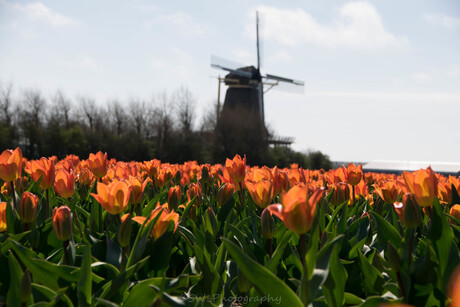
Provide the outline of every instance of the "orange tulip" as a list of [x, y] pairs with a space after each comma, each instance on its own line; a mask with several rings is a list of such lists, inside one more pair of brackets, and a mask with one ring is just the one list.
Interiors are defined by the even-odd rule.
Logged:
[[350, 189], [348, 184], [344, 182], [340, 182], [336, 184], [331, 184], [327, 187], [329, 187], [329, 194], [332, 189], [334, 189], [332, 197], [330, 199], [330, 203], [335, 206], [337, 206], [347, 201], [347, 204], [350, 205], [352, 204], [351, 200], [351, 194]]
[[68, 172], [62, 169], [56, 172], [55, 179], [55, 190], [57, 194], [66, 199], [70, 197], [74, 194], [75, 190], [74, 174], [72, 170]]
[[64, 241], [69, 240], [72, 234], [73, 225], [72, 218], [72, 214], [70, 208], [66, 206], [62, 206], [58, 208], [54, 208], [53, 213], [53, 228], [56, 236], [59, 240]]
[[437, 179], [430, 166], [426, 169], [421, 169], [413, 173], [402, 172], [403, 177], [408, 190], [414, 195], [417, 202], [421, 207], [425, 207], [432, 206], [435, 198], [438, 194], [438, 186]]
[[345, 176], [345, 180], [351, 185], [354, 186], [358, 184], [362, 179], [363, 175], [362, 167], [361, 163], [358, 167], [352, 163], [351, 164], [350, 163], [346, 169], [342, 164], [342, 169]]
[[38, 196], [35, 195], [27, 191], [22, 194], [22, 195], [19, 208], [19, 215], [23, 223], [32, 223], [34, 220], [36, 215], [38, 203]]
[[[457, 219], [459, 219], [460, 221], [460, 205], [458, 204], [456, 204], [452, 206], [449, 213], [451, 215]], [[451, 219], [450, 219], [452, 224], [456, 223]]]
[[98, 153], [94, 154], [90, 153], [88, 160], [89, 167], [90, 169], [97, 178], [101, 178], [106, 175], [108, 166], [107, 155], [107, 153], [103, 154], [100, 150]]
[[245, 177], [246, 167], [246, 157], [245, 155], [243, 159], [238, 155], [237, 155], [232, 159], [234, 160], [231, 160], [227, 158], [226, 161], [225, 166], [223, 170], [223, 177], [221, 177], [224, 182], [228, 182], [237, 185], [243, 181]]
[[387, 204], [391, 204], [395, 203], [400, 195], [400, 191], [397, 187], [397, 186], [396, 182], [392, 180], [388, 180], [378, 185], [374, 185], [375, 190], [374, 190]]
[[142, 182], [140, 178], [131, 176], [129, 178], [128, 184], [129, 183], [131, 187], [130, 202], [133, 204], [137, 204], [141, 202], [142, 198], [145, 188], [150, 181], [151, 183], [151, 178], [148, 178]]
[[323, 191], [319, 189], [315, 191], [310, 195], [309, 191], [307, 187], [294, 186], [287, 192], [282, 194], [281, 199], [281, 204], [274, 204], [267, 207], [268, 210], [282, 220], [286, 227], [298, 234], [305, 234], [310, 228], [312, 224], [317, 204], [322, 197]]
[[47, 190], [53, 187], [55, 179], [55, 166], [53, 158], [48, 159], [43, 157], [39, 160], [30, 161], [28, 167], [33, 180], [36, 182], [41, 178], [40, 187], [42, 189]]
[[438, 197], [440, 200], [440, 202], [450, 204], [452, 203], [452, 184], [449, 182], [441, 182], [441, 180], [438, 184]]
[[254, 202], [258, 207], [263, 208], [267, 207], [273, 199], [273, 184], [271, 180], [261, 180], [254, 183], [252, 182], [245, 182], [246, 187], [252, 198]]
[[132, 229], [132, 221], [131, 214], [129, 213], [125, 213], [121, 218], [121, 223], [118, 234], [118, 241], [121, 247], [125, 247], [129, 246]]
[[[154, 226], [152, 231], [151, 236], [156, 240], [164, 234], [168, 228], [171, 223], [174, 223], [174, 232], [176, 231], [179, 221], [179, 214], [175, 213], [174, 210], [170, 211], [168, 209], [168, 204], [164, 204], [160, 206], [159, 203], [156, 208], [152, 212], [147, 222], [148, 223], [160, 214], [160, 215]], [[147, 218], [142, 216], [137, 216], [132, 219], [136, 222], [142, 225]]]
[[7, 203], [5, 202], [0, 202], [0, 232], [4, 232], [7, 231], [7, 226], [6, 209]]
[[201, 185], [198, 181], [198, 183], [191, 183], [186, 193], [188, 202], [189, 202], [196, 196], [195, 204], [198, 205], [200, 205], [202, 201], [203, 195]]
[[4, 150], [0, 156], [0, 178], [7, 182], [11, 182], [15, 180], [21, 176], [22, 168], [22, 162], [23, 158], [22, 153], [19, 147], [14, 150]]
[[454, 270], [450, 278], [449, 284], [448, 287], [448, 296], [451, 300], [449, 307], [459, 307], [460, 305], [460, 265], [457, 265], [457, 266]]
[[97, 184], [97, 194], [91, 192], [91, 194], [101, 205], [109, 214], [116, 215], [122, 213], [127, 207], [129, 202], [130, 196], [131, 188], [125, 181], [121, 180], [114, 180], [112, 183], [106, 184], [99, 182]]

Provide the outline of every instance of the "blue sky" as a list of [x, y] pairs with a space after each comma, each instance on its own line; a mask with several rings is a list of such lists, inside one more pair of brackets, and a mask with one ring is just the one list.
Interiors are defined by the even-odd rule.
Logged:
[[210, 67], [210, 55], [216, 55], [244, 64], [255, 64], [255, 10], [261, 11], [263, 27], [263, 72], [299, 79], [305, 81], [304, 95], [271, 90], [265, 97], [266, 122], [280, 135], [296, 137], [294, 149], [303, 151], [309, 149], [320, 150], [335, 160], [369, 161], [376, 160], [460, 161], [460, 2], [456, 1], [240, 1], [24, 1], [0, 0], [0, 81], [14, 83], [16, 95], [26, 88], [40, 89], [48, 97], [59, 89], [73, 98], [80, 94], [92, 96], [101, 104], [114, 97], [124, 100], [131, 98], [149, 99], [155, 94], [165, 90], [171, 92], [183, 85], [188, 87], [196, 97], [198, 114], [211, 107], [217, 97], [217, 75], [223, 73]]

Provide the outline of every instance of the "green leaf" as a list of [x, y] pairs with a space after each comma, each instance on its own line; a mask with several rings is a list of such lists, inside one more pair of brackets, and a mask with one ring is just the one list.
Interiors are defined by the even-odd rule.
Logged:
[[81, 265], [81, 274], [80, 279], [78, 283], [78, 298], [79, 306], [88, 306], [91, 304], [92, 286], [92, 279], [91, 272], [92, 274], [91, 265], [91, 246], [87, 243], [84, 253], [83, 258]]
[[[330, 261], [330, 272], [328, 277], [323, 287], [323, 292], [325, 296], [327, 302], [329, 306], [343, 306], [346, 302], [346, 298], [344, 294], [346, 282], [348, 277], [348, 274], [343, 264], [339, 261], [334, 260], [338, 258], [339, 253], [339, 249], [335, 248], [333, 253], [331, 257], [332, 261]], [[362, 303], [360, 302], [354, 304]]]
[[376, 269], [362, 253], [359, 249], [358, 253], [360, 260], [360, 265], [361, 271], [364, 277], [361, 284], [362, 284], [363, 290], [369, 294], [380, 294], [380, 290], [381, 290], [384, 283], [384, 279], [382, 275], [379, 270]]
[[290, 231], [286, 231], [283, 237], [279, 243], [270, 260], [266, 263], [265, 267], [272, 272], [275, 273], [278, 265], [282, 258], [285, 249], [287, 245], [287, 244], [291, 238], [293, 233]]
[[353, 294], [348, 292], [345, 292], [344, 295], [344, 299], [345, 299], [344, 303], [347, 305], [356, 305], [360, 304], [364, 302], [364, 300]]
[[16, 306], [21, 307], [20, 291], [20, 287], [21, 281], [23, 274], [23, 272], [17, 260], [14, 256], [11, 251], [8, 258], [8, 263], [10, 279], [10, 284], [7, 297], [7, 306]]
[[378, 214], [374, 212], [370, 212], [370, 213], [374, 220], [376, 224], [377, 230], [377, 239], [382, 247], [382, 248], [386, 247], [388, 240], [392, 243], [395, 248], [399, 248], [401, 246], [402, 238], [398, 231], [387, 221], [383, 217]]
[[326, 232], [330, 232], [332, 230], [335, 220], [335, 219], [340, 212], [340, 211], [343, 207], [347, 205], [347, 202], [345, 202], [336, 207], [328, 224], [326, 228]]
[[[340, 244], [344, 237], [344, 235], [339, 235], [333, 239], [323, 246], [318, 253], [316, 260], [316, 263], [313, 275], [308, 284], [309, 292], [309, 301], [311, 302], [316, 299], [316, 295], [318, 291], [323, 285], [326, 281], [328, 277], [330, 268], [331, 258], [336, 246]], [[331, 260], [338, 262], [339, 258]], [[307, 265], [311, 265], [309, 262]]]
[[243, 273], [256, 289], [265, 296], [278, 297], [283, 297], [283, 305], [293, 307], [297, 306], [301, 307], [303, 304], [293, 291], [281, 280], [275, 275], [267, 269], [247, 256], [241, 249], [228, 239], [223, 238], [223, 243], [228, 251]]
[[233, 208], [234, 208], [235, 202], [233, 197], [230, 197], [224, 204], [220, 209], [217, 215], [217, 219], [221, 222], [225, 223], [225, 222], [228, 217], [228, 215]]
[[445, 215], [444, 214], [437, 198], [436, 199], [432, 207], [431, 226], [428, 236], [432, 243], [436, 251], [439, 261], [440, 271], [443, 281], [443, 289], [445, 289], [448, 283], [450, 274], [460, 262], [458, 249], [454, 242], [454, 234]]
[[[37, 257], [35, 253], [27, 249], [15, 241], [12, 241], [12, 248], [16, 253], [23, 264], [28, 268], [32, 275], [34, 282], [42, 284], [54, 290], [58, 290], [60, 288], [59, 283], [59, 279], [65, 280], [71, 283], [77, 283], [81, 277], [81, 269], [64, 265], [57, 265]], [[104, 279], [93, 273], [91, 275], [94, 282], [98, 283], [104, 280]]]

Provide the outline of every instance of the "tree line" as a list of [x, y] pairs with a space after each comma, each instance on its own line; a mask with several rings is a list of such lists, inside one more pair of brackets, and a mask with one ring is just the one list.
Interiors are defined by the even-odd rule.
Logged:
[[[178, 163], [195, 159], [200, 163], [223, 163], [226, 157], [230, 157], [237, 153], [248, 155], [248, 161], [253, 165], [270, 165], [287, 166], [291, 163], [297, 163], [301, 166], [315, 168], [331, 168], [330, 162], [327, 156], [317, 152], [307, 154], [296, 152], [288, 148], [264, 148], [264, 155], [256, 154], [251, 159], [251, 147], [247, 147], [246, 152], [232, 152], [232, 148], [224, 150], [216, 132], [217, 118], [217, 109], [215, 105], [209, 108], [198, 123], [195, 97], [187, 87], [180, 87], [171, 93], [164, 91], [152, 96], [149, 100], [134, 98], [124, 101], [117, 98], [110, 99], [102, 105], [90, 96], [80, 95], [72, 99], [60, 90], [47, 98], [39, 89], [18, 90], [10, 83], [0, 82], [0, 150], [21, 146], [24, 156], [30, 159], [55, 155], [60, 158], [73, 154], [83, 157], [100, 150], [108, 153], [110, 157], [125, 161], [143, 161], [155, 158], [165, 162]], [[254, 148], [259, 152], [261, 148]]]

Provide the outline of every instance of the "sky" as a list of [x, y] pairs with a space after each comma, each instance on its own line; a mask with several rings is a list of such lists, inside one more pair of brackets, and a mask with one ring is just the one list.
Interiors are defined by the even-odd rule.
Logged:
[[114, 97], [124, 101], [134, 98], [149, 100], [156, 94], [165, 91], [171, 93], [183, 85], [189, 88], [195, 97], [198, 117], [211, 108], [217, 99], [217, 76], [226, 73], [210, 67], [210, 56], [215, 55], [245, 65], [256, 65], [255, 11], [261, 14], [262, 72], [305, 81], [303, 93], [272, 90], [265, 95], [265, 122], [277, 135], [295, 137], [292, 148], [299, 151], [319, 150], [335, 161], [360, 161], [395, 160], [460, 162], [460, 2], [456, 0], [358, 1], [258, 1], [240, 0], [218, 1], [145, 1], [140, 0], [22, 1], [0, 0], [0, 82], [11, 82], [17, 95], [27, 88], [39, 89], [48, 98], [59, 89], [72, 99], [78, 95], [92, 96], [102, 105]]

